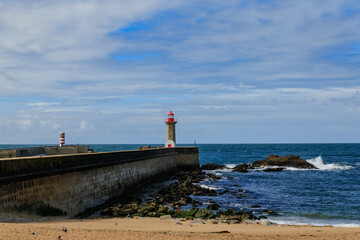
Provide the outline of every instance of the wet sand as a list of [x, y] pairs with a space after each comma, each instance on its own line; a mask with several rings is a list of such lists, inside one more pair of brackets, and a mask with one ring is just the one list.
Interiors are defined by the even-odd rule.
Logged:
[[[360, 239], [360, 228], [342, 228], [326, 227], [304, 226], [288, 226], [284, 225], [266, 226], [259, 224], [234, 224], [230, 225], [222, 223], [218, 224], [213, 224], [209, 221], [205, 221], [207, 224], [193, 223], [189, 223], [192, 221], [166, 220], [161, 220], [158, 218], [112, 218], [110, 219], [72, 220], [53, 221], [33, 223], [0, 223], [0, 239], [45, 239], [58, 239], [59, 235], [63, 239], [71, 239], [75, 240], [90, 239], [162, 239], [166, 240], [177, 239], [205, 239], [209, 240], [216, 239], [262, 239], [318, 239], [327, 240]], [[67, 228], [67, 233], [62, 230], [63, 227]], [[228, 231], [228, 233], [220, 233], [224, 231]], [[33, 236], [30, 231], [35, 233]]]

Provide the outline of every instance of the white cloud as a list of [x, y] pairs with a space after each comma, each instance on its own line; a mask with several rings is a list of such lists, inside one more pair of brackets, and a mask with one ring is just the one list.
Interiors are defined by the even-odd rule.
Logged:
[[[348, 126], [353, 129], [359, 117], [360, 74], [357, 65], [348, 63], [347, 56], [337, 59], [332, 57], [349, 51], [359, 40], [358, 16], [346, 16], [345, 9], [360, 9], [357, 1], [338, 0], [318, 1], [276, 1], [271, 4], [267, 2], [232, 0], [222, 2], [209, 0], [195, 1], [170, 1], [160, 0], [138, 1], [68, 1], [8, 1], [0, 2], [0, 128], [5, 129], [0, 138], [1, 143], [26, 141], [35, 135], [39, 142], [46, 142], [57, 138], [57, 131], [65, 130], [74, 136], [82, 136], [81, 142], [92, 141], [122, 142], [144, 140], [163, 142], [163, 118], [169, 108], [173, 108], [181, 117], [183, 130], [187, 134], [178, 136], [185, 141], [193, 134], [200, 134], [210, 141], [217, 141], [219, 133], [212, 134], [201, 127], [223, 130], [236, 129], [227, 141], [235, 141], [235, 135], [243, 136], [244, 126], [255, 131], [256, 126], [264, 132], [281, 131], [281, 127], [289, 127], [283, 136], [299, 140], [295, 135], [310, 129], [325, 139], [336, 141], [336, 136], [325, 132], [333, 126]], [[134, 53], [160, 52], [152, 57], [137, 61], [116, 61], [109, 58], [111, 54], [129, 54]], [[140, 21], [149, 25], [150, 30], [138, 31], [112, 36], [110, 33]], [[349, 138], [354, 139], [358, 132], [354, 131]], [[17, 133], [19, 128], [23, 130], [22, 137]], [[139, 131], [142, 135], [136, 140]], [[295, 129], [291, 135], [289, 129]], [[74, 137], [74, 142], [80, 141]]]

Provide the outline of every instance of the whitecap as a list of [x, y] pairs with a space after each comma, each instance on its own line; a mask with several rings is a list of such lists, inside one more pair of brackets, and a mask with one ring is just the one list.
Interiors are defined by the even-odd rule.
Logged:
[[232, 170], [230, 167], [229, 169], [225, 168], [226, 169], [218, 169], [215, 171], [220, 172], [232, 172]]
[[348, 170], [354, 168], [354, 167], [346, 165], [341, 165], [333, 163], [329, 164], [326, 164], [323, 160], [321, 156], [321, 155], [315, 158], [305, 160], [311, 164], [315, 166], [318, 169], [305, 169], [293, 167], [272, 166], [270, 166], [257, 168], [254, 170], [264, 170], [268, 168], [284, 168], [284, 170], [293, 171], [299, 171], [318, 170]]
[[335, 163], [330, 164], [326, 164], [323, 160], [321, 156], [322, 155], [318, 156], [318, 157], [306, 160], [309, 163], [313, 165], [319, 169], [320, 170], [346, 170], [354, 168], [351, 166], [345, 165], [333, 164]]
[[223, 188], [212, 186], [206, 185], [204, 184], [200, 184], [200, 187], [212, 190], [219, 190]]
[[238, 165], [234, 164], [225, 164], [225, 167], [232, 169], [236, 167]]
[[217, 176], [222, 176], [223, 174], [219, 172], [217, 171], [219, 170], [212, 170], [208, 172]]

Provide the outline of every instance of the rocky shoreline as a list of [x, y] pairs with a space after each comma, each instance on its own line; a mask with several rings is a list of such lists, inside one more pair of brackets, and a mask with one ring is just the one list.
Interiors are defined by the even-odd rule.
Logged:
[[[198, 184], [208, 178], [215, 180], [221, 179], [221, 177], [213, 174], [204, 172], [200, 169], [185, 173], [178, 174], [178, 181], [171, 184], [169, 186], [162, 189], [153, 197], [153, 200], [144, 202], [139, 199], [135, 199], [128, 201], [123, 201], [116, 204], [101, 211], [100, 214], [103, 217], [158, 217], [162, 219], [178, 218], [187, 220], [200, 219], [212, 219], [215, 224], [221, 222], [231, 224], [240, 223], [246, 221], [252, 221], [259, 220], [266, 217], [262, 216], [258, 217], [253, 214], [252, 211], [237, 211], [234, 209], [229, 208], [224, 211], [219, 210], [220, 206], [215, 202], [209, 201], [206, 208], [203, 207], [203, 203], [193, 199], [191, 196], [215, 196], [223, 194], [225, 192], [218, 192], [214, 190], [202, 187]], [[271, 210], [265, 210], [269, 214], [275, 214], [275, 212]], [[185, 206], [191, 206], [191, 208], [187, 210], [181, 209]], [[244, 191], [239, 188], [240, 193]], [[257, 206], [253, 205], [255, 209]]]
[[[220, 222], [232, 224], [248, 221], [253, 222], [262, 219], [267, 219], [263, 215], [256, 217], [252, 211], [237, 211], [231, 208], [220, 210], [220, 205], [213, 201], [209, 200], [204, 208], [204, 204], [192, 198], [191, 196], [216, 196], [228, 193], [225, 191], [218, 191], [200, 186], [200, 182], [207, 179], [216, 180], [220, 180], [222, 177], [203, 171], [204, 170], [229, 169], [225, 166], [216, 164], [204, 164], [201, 168], [185, 173], [181, 173], [177, 175], [178, 181], [172, 183], [168, 186], [159, 190], [156, 194], [152, 196], [152, 200], [144, 201], [140, 199], [124, 200], [100, 211], [100, 216], [105, 217], [158, 217], [162, 219], [178, 218], [187, 220], [192, 219], [212, 219], [214, 224]], [[281, 171], [286, 167], [293, 167], [309, 169], [316, 169], [316, 167], [297, 156], [288, 156], [280, 157], [276, 155], [269, 155], [266, 159], [255, 162], [251, 164], [239, 164], [231, 170], [234, 172], [242, 172], [246, 173], [250, 169], [254, 169], [258, 167], [266, 167], [261, 171], [268, 172], [274, 172]], [[266, 208], [262, 213], [268, 215], [278, 215], [275, 211]], [[262, 207], [258, 205], [252, 205], [251, 208], [256, 209]], [[240, 187], [238, 191], [240, 195], [244, 192]]]

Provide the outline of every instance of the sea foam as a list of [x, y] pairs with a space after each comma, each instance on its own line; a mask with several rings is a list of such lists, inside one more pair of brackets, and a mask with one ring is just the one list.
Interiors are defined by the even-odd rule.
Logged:
[[225, 164], [225, 168], [226, 167], [231, 169], [236, 167], [238, 165], [236, 164]]
[[198, 185], [203, 188], [204, 188], [212, 190], [219, 190], [223, 188], [208, 185], [202, 184]]
[[352, 166], [345, 165], [331, 164], [326, 164], [323, 160], [321, 156], [322, 155], [318, 156], [318, 157], [306, 160], [308, 163], [312, 164], [320, 170], [347, 170], [353, 168]]

